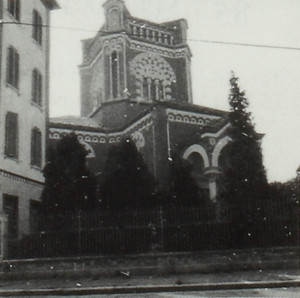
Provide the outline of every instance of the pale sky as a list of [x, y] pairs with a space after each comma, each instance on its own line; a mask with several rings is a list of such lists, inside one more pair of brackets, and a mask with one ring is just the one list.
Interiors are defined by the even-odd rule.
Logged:
[[[189, 23], [188, 42], [193, 55], [192, 60], [193, 97], [195, 104], [228, 110], [229, 79], [232, 70], [240, 79], [241, 89], [246, 91], [246, 95], [250, 104], [249, 108], [258, 132], [265, 134], [262, 145], [265, 165], [269, 181], [285, 181], [296, 176], [296, 170], [300, 164], [300, 0], [129, 0], [124, 1], [131, 15], [158, 23], [180, 18], [185, 18]], [[81, 62], [81, 44], [80, 40], [94, 36], [104, 22], [103, 0], [58, 0], [62, 9], [52, 12], [50, 110], [50, 116], [69, 115], [79, 115], [79, 98], [80, 90], [78, 66]], [[201, 40], [297, 48], [293, 50], [258, 47], [252, 47], [201, 42]]]

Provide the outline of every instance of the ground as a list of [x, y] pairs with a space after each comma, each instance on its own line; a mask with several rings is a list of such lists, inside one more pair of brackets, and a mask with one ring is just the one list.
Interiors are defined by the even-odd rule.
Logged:
[[[162, 293], [140, 294], [128, 294], [106, 295], [85, 295], [81, 296], [77, 295], [67, 296], [73, 298], [94, 298], [99, 297], [108, 298], [120, 298], [118, 297], [128, 298], [132, 297], [133, 298], [178, 298], [182, 297], [186, 298], [203, 297], [275, 297], [298, 298], [300, 295], [300, 290], [299, 286], [294, 288], [287, 288], [265, 289], [245, 289], [241, 290], [211, 291], [187, 292], [176, 292]], [[46, 296], [49, 298], [55, 298], [64, 297], [66, 296]], [[21, 296], [24, 298], [30, 298], [33, 296]], [[43, 296], [34, 296], [38, 298]]]

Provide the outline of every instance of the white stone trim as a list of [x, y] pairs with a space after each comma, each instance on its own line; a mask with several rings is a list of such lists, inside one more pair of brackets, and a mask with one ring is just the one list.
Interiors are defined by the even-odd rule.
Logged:
[[231, 125], [229, 122], [228, 124], [227, 124], [221, 129], [217, 132], [215, 133], [204, 133], [201, 137], [201, 138], [210, 137], [217, 138], [225, 132]]
[[209, 184], [209, 188], [210, 198], [215, 204], [216, 200], [217, 192], [217, 188], [216, 181], [210, 181]]
[[92, 68], [97, 62], [97, 61], [103, 57], [103, 53], [101, 48], [99, 51], [99, 52], [93, 60], [87, 65], [79, 65], [80, 72], [82, 70], [86, 70]]
[[198, 144], [194, 144], [187, 148], [183, 155], [184, 160], [185, 159], [189, 159], [187, 158], [193, 153], [199, 153], [203, 159], [204, 164], [204, 168], [206, 168], [210, 166], [210, 164], [207, 152], [206, 151], [202, 146]]
[[131, 40], [128, 39], [130, 48], [133, 49], [145, 52], [154, 53], [164, 57], [171, 58], [185, 58], [191, 55], [187, 46], [183, 46], [182, 48], [178, 49], [173, 49], [162, 46], [150, 44], [146, 42], [138, 41], [130, 39]]
[[220, 116], [215, 116], [203, 114], [192, 112], [180, 111], [173, 109], [166, 109], [166, 112], [168, 121], [173, 122], [177, 122], [189, 124], [192, 124], [200, 126], [205, 126], [208, 124], [213, 120], [220, 119]]
[[95, 158], [96, 156], [94, 151], [91, 145], [84, 141], [80, 141], [80, 142], [84, 147], [87, 152], [87, 154], [86, 158], [91, 159], [91, 158]]
[[212, 166], [214, 167], [218, 167], [218, 161], [220, 154], [222, 150], [232, 139], [228, 136], [227, 136], [219, 140], [214, 149], [212, 155]]
[[121, 141], [123, 135], [131, 134], [135, 132], [141, 131], [153, 124], [152, 118], [150, 113], [141, 118], [141, 119], [122, 131], [113, 133], [107, 133], [91, 132], [80, 130], [69, 129], [61, 128], [54, 128], [50, 127], [49, 132], [49, 139], [56, 140], [61, 139], [64, 134], [68, 134], [72, 132], [76, 134], [80, 142], [97, 143], [116, 143]]

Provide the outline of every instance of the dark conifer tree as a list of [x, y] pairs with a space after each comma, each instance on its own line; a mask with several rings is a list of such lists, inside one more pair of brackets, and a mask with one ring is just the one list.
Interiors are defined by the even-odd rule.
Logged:
[[148, 169], [143, 157], [136, 147], [134, 143], [130, 138], [126, 138], [121, 143], [111, 147], [108, 152], [108, 155], [103, 173], [103, 181], [100, 193], [101, 195], [102, 206], [112, 210], [121, 209], [131, 209], [144, 208], [152, 206], [153, 202], [155, 185], [153, 176]]
[[96, 179], [86, 166], [86, 157], [87, 153], [84, 147], [79, 142], [75, 134], [72, 133], [63, 137], [57, 144], [56, 147], [49, 148], [48, 153], [48, 161], [44, 168], [45, 184], [42, 196], [42, 205], [43, 209], [46, 214], [52, 213], [56, 214], [81, 210], [86, 211], [93, 210], [97, 204], [96, 201]]
[[245, 92], [240, 90], [238, 83], [238, 78], [233, 75], [230, 81], [231, 86], [229, 98], [230, 109], [229, 118], [231, 126], [230, 136], [232, 140], [224, 150], [226, 161], [226, 165], [223, 170], [224, 174], [223, 176], [224, 180], [225, 192], [224, 194], [228, 203], [236, 204], [240, 201], [246, 201], [251, 200], [260, 201], [267, 193], [267, 182], [260, 143], [262, 136], [256, 133], [254, 126], [251, 119], [251, 113], [247, 111], [248, 106], [248, 102], [245, 96]]
[[231, 126], [230, 136], [232, 140], [224, 149], [223, 155], [225, 160], [222, 170], [223, 174], [222, 178], [223, 188], [224, 192], [220, 196], [221, 202], [225, 203], [225, 206], [232, 208], [230, 213], [233, 221], [233, 228], [231, 236], [231, 244], [235, 247], [245, 247], [250, 245], [253, 236], [260, 229], [255, 223], [261, 216], [261, 207], [268, 194], [268, 187], [261, 149], [260, 145], [262, 136], [256, 132], [251, 119], [251, 113], [247, 111], [248, 106], [248, 102], [245, 96], [245, 92], [240, 90], [238, 83], [238, 78], [232, 75], [230, 82], [231, 86], [229, 98], [230, 109], [229, 118]]

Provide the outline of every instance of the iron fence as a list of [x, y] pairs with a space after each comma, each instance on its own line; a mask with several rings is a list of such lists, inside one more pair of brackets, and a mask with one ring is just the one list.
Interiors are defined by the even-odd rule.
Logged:
[[139, 210], [87, 213], [81, 212], [50, 216], [41, 218], [39, 222], [39, 231], [25, 236], [21, 239], [8, 241], [8, 251], [7, 258], [30, 258], [53, 257], [86, 256], [120, 254], [131, 254], [151, 252], [166, 252], [197, 251], [218, 249], [287, 246], [298, 245], [299, 227], [299, 222], [297, 205], [283, 206], [266, 204], [248, 207], [237, 206], [225, 209], [220, 212], [213, 207], [204, 209], [198, 208], [161, 208], [150, 210]]

